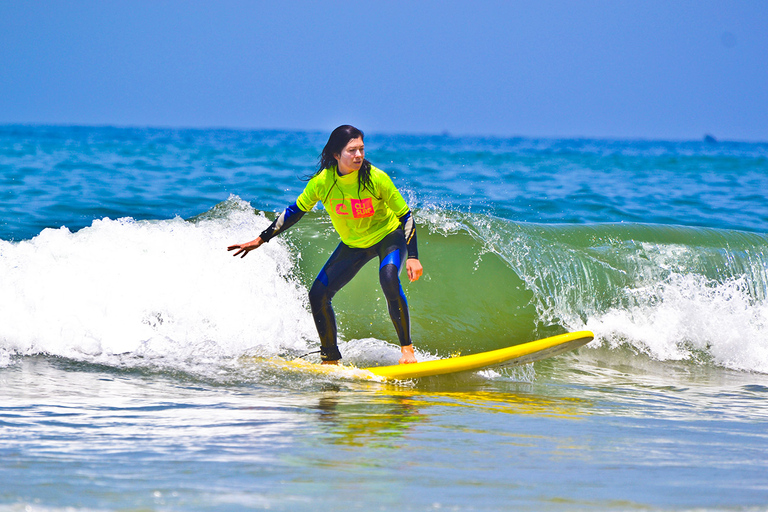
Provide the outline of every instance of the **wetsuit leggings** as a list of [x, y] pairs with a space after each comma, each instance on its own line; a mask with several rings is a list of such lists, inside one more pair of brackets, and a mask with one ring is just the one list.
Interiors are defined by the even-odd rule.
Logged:
[[397, 229], [370, 248], [352, 248], [341, 242], [318, 275], [309, 292], [309, 298], [312, 313], [321, 342], [321, 357], [323, 361], [335, 361], [340, 359], [341, 355], [337, 346], [337, 326], [331, 302], [334, 295], [354, 277], [365, 264], [375, 257], [379, 257], [379, 277], [381, 286], [387, 301], [389, 313], [397, 333], [401, 346], [411, 345], [408, 304], [399, 279], [399, 273], [406, 257], [406, 243], [403, 229]]

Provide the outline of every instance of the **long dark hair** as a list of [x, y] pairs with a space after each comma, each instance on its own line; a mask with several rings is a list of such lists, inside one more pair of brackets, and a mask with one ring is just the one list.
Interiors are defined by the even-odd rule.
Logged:
[[[364, 135], [362, 131], [350, 125], [342, 125], [333, 130], [328, 141], [323, 149], [319, 158], [318, 168], [314, 174], [307, 179], [310, 179], [318, 175], [325, 169], [332, 169], [337, 167], [338, 163], [334, 155], [341, 153], [350, 140], [358, 138], [364, 139]], [[371, 163], [365, 158], [358, 173], [358, 191], [367, 188], [375, 194], [371, 182]]]

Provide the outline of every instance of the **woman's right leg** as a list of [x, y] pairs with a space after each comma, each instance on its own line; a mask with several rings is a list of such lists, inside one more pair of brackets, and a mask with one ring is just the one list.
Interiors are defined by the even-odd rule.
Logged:
[[321, 360], [326, 361], [336, 361], [342, 358], [337, 346], [337, 326], [331, 301], [334, 295], [353, 278], [366, 263], [376, 256], [376, 252], [365, 249], [352, 249], [341, 242], [334, 252], [321, 270], [310, 289], [309, 298], [312, 313], [321, 343]]

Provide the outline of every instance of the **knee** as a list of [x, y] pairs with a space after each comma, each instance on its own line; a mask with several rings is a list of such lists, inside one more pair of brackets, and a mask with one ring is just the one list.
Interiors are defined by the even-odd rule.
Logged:
[[401, 293], [401, 287], [398, 274], [399, 274], [397, 267], [392, 263], [381, 268], [380, 273], [380, 283], [385, 295], [389, 298], [393, 298], [399, 296]]
[[330, 296], [328, 288], [325, 284], [318, 280], [316, 280], [310, 289], [309, 293], [309, 297], [310, 305], [314, 308], [318, 307], [327, 302], [330, 301]]
[[315, 281], [310, 289], [309, 293], [309, 297], [310, 303], [316, 303], [322, 300], [322, 298], [325, 294], [324, 288], [326, 287], [317, 281]]

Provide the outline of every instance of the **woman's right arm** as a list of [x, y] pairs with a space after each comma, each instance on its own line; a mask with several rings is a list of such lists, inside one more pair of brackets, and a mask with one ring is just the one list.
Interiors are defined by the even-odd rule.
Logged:
[[298, 207], [297, 203], [293, 203], [284, 210], [267, 229], [262, 232], [259, 237], [265, 242], [278, 235], [289, 228], [301, 219], [306, 212], [302, 210]]
[[275, 220], [270, 226], [266, 229], [253, 241], [242, 244], [236, 244], [228, 247], [228, 251], [237, 250], [233, 257], [242, 254], [241, 258], [246, 256], [250, 252], [289, 228], [301, 219], [306, 212], [302, 210], [294, 203], [286, 208]]

